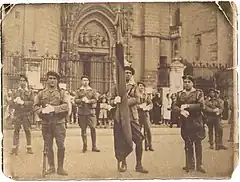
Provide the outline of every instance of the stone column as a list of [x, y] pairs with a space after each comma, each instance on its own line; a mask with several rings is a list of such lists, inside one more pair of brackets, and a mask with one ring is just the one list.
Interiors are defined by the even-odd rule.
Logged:
[[184, 70], [185, 66], [180, 62], [181, 58], [177, 55], [176, 56], [173, 60], [173, 61], [170, 65], [170, 94], [175, 93], [183, 89], [183, 84], [182, 77], [184, 73]]
[[25, 57], [24, 58], [25, 74], [27, 77], [29, 81], [29, 86], [31, 86], [35, 89], [42, 89], [43, 87], [40, 81], [40, 65], [43, 59], [44, 58], [40, 58], [42, 57], [37, 56], [37, 50], [35, 46], [35, 41], [32, 41], [32, 48], [29, 49], [29, 56]]

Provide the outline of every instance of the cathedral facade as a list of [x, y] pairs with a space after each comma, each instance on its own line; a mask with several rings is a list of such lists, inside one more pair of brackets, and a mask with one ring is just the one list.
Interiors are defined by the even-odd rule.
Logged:
[[215, 84], [218, 72], [233, 66], [233, 30], [230, 24], [232, 15], [230, 11], [227, 19], [224, 15], [214, 3], [134, 3], [116, 4], [118, 3], [90, 4], [85, 4], [60, 4], [38, 5], [16, 5], [6, 16], [3, 23], [3, 51], [4, 63], [7, 67], [4, 72], [8, 79], [14, 79], [14, 67], [18, 67], [18, 70], [22, 70], [21, 58], [27, 55], [32, 41], [36, 42], [37, 54], [43, 57], [43, 62], [41, 68], [41, 72], [42, 78], [48, 70], [53, 69], [61, 73], [63, 80], [67, 82], [70, 90], [74, 90], [80, 86], [80, 78], [83, 73], [89, 76], [92, 86], [103, 92], [108, 91], [114, 81], [112, 71], [114, 68], [116, 33], [116, 18], [118, 10], [123, 21], [122, 28], [124, 35], [125, 60], [131, 62], [136, 71], [135, 79], [144, 81], [145, 83], [154, 87], [169, 87], [169, 66], [177, 55], [181, 56], [182, 63], [192, 70], [194, 76], [201, 79], [210, 80]]

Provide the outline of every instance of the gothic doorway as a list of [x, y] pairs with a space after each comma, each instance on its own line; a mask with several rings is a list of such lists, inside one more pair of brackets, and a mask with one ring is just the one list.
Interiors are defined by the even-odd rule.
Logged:
[[111, 8], [105, 5], [93, 5], [83, 4], [85, 5], [70, 6], [66, 5], [63, 9], [62, 27], [61, 48], [61, 59], [62, 63], [61, 70], [66, 70], [64, 75], [70, 83], [68, 87], [71, 91], [75, 90], [81, 86], [81, 76], [84, 74], [89, 76], [91, 86], [101, 92], [105, 92], [109, 91], [113, 79], [111, 74], [112, 70], [112, 60], [114, 53], [114, 43], [116, 39], [116, 27], [114, 26], [116, 17], [115, 14]]
[[71, 86], [72, 90], [75, 90], [81, 86], [81, 76], [86, 74], [89, 78], [90, 82], [90, 86], [96, 89], [102, 93], [108, 92], [111, 86], [111, 82], [112, 78], [111, 77], [111, 73], [112, 67], [111, 60], [108, 54], [100, 53], [95, 53], [79, 52], [79, 60], [76, 60], [72, 61], [71, 65], [72, 71], [71, 82]]

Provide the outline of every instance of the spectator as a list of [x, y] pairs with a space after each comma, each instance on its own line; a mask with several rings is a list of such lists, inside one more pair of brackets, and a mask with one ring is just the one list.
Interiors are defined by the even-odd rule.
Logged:
[[105, 95], [101, 95], [103, 96], [98, 100], [100, 100], [99, 104], [100, 102], [99, 118], [100, 127], [104, 126], [102, 127], [106, 128], [106, 126], [108, 119], [107, 110], [108, 112], [108, 106], [107, 99]]
[[161, 95], [159, 92], [157, 93], [156, 94], [152, 101], [153, 103], [152, 115], [153, 123], [156, 124], [160, 124], [161, 118], [161, 106], [162, 108], [161, 99]]

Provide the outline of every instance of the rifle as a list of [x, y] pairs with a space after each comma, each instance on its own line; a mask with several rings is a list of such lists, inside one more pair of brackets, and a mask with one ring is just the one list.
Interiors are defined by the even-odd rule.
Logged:
[[47, 155], [48, 153], [47, 146], [44, 146], [43, 154], [43, 158], [42, 171], [42, 176], [44, 179], [46, 175], [47, 165]]

